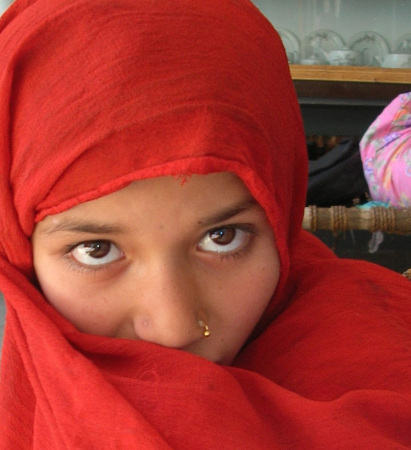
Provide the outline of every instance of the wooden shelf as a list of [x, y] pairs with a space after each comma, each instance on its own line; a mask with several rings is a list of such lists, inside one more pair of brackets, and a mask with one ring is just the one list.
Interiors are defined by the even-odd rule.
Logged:
[[290, 70], [293, 80], [310, 81], [319, 81], [373, 83], [396, 84], [407, 84], [411, 86], [411, 69], [394, 69], [375, 67], [332, 66], [328, 65], [298, 65], [290, 64]]
[[320, 65], [290, 65], [290, 70], [300, 105], [307, 134], [361, 136], [387, 104], [400, 94], [411, 91], [411, 69], [392, 69], [376, 67], [363, 67]]
[[300, 98], [324, 99], [363, 100], [370, 102], [382, 102], [387, 103], [401, 93], [407, 92], [411, 91], [411, 69], [394, 69], [374, 67], [333, 66], [328, 65], [290, 65], [290, 70], [299, 99]]

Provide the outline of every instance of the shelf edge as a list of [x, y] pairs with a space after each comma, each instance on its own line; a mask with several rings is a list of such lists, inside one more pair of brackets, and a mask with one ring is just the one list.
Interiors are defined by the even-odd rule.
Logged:
[[411, 84], [411, 69], [394, 69], [375, 67], [332, 66], [326, 65], [315, 65], [311, 66], [290, 64], [290, 72], [293, 80], [310, 81], [328, 81], [351, 82], [380, 83]]

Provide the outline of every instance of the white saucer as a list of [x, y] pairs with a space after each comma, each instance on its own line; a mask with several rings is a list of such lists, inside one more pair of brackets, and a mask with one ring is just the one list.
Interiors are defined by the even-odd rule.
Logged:
[[384, 38], [379, 34], [374, 32], [368, 31], [363, 31], [356, 34], [349, 39], [348, 44], [350, 49], [358, 51], [362, 53], [362, 64], [365, 66], [375, 66], [379, 65], [374, 58], [378, 57], [381, 59], [390, 52], [390, 48], [388, 44]]
[[[285, 48], [290, 63], [296, 63], [300, 58], [300, 43], [296, 35], [289, 30], [279, 27], [275, 27], [279, 35]], [[293, 55], [293, 61], [290, 61], [290, 56]]]
[[409, 33], [400, 36], [400, 38], [396, 40], [394, 47], [394, 52], [397, 53], [402, 53], [411, 54], [411, 34]]
[[329, 52], [333, 50], [337, 50], [341, 49], [345, 47], [345, 43], [343, 39], [336, 33], [330, 30], [326, 29], [320, 29], [314, 31], [306, 36], [304, 39], [303, 48], [303, 58], [307, 59], [311, 58], [314, 54], [316, 46], [322, 48], [325, 52]]

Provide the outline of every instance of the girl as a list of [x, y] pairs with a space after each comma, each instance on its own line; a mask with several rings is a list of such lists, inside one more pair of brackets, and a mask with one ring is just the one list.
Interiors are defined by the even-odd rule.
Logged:
[[305, 140], [298, 106], [281, 41], [270, 25], [247, 0], [155, 0], [17, 0], [0, 22], [1, 185], [0, 287], [6, 298], [7, 320], [2, 354], [0, 448], [139, 449], [408, 448], [411, 444], [411, 350], [409, 281], [380, 267], [352, 261], [341, 261], [313, 237], [301, 231], [307, 173]]

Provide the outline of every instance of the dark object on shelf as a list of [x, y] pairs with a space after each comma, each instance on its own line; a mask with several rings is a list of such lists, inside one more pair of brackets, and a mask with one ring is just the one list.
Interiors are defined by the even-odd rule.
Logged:
[[306, 205], [314, 205], [326, 207], [336, 205], [352, 205], [355, 200], [366, 201], [369, 193], [367, 183], [364, 176], [362, 163], [359, 148], [359, 144], [357, 139], [344, 138], [338, 145], [317, 160], [309, 162], [309, 178]]
[[337, 146], [345, 138], [342, 136], [335, 136], [313, 135], [309, 135], [306, 139], [309, 160], [317, 160], [325, 154]]

